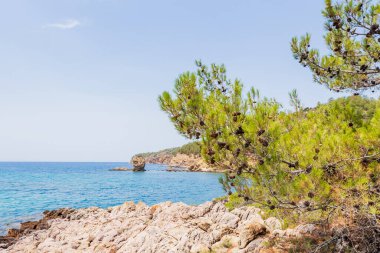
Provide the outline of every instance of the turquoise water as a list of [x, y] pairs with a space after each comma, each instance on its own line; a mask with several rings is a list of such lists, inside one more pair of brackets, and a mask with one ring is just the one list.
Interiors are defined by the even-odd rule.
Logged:
[[208, 173], [166, 172], [164, 166], [156, 165], [146, 165], [147, 172], [121, 172], [108, 170], [116, 167], [129, 166], [129, 163], [8, 163], [2, 162], [0, 166], [0, 234], [4, 234], [7, 228], [17, 227], [20, 222], [28, 220], [38, 219], [43, 211], [64, 207], [72, 207], [76, 208], [93, 206], [106, 207], [122, 204], [126, 201], [142, 201], [150, 205], [165, 201], [170, 201], [174, 202], [181, 201], [188, 204], [199, 204], [225, 194], [218, 182], [219, 174]]

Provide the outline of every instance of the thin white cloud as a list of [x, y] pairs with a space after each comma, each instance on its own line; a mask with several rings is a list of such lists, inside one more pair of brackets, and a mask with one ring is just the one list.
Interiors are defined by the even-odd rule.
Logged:
[[45, 28], [52, 28], [64, 30], [67, 30], [76, 28], [82, 25], [82, 24], [79, 20], [75, 19], [69, 19], [62, 21], [63, 22], [49, 24], [45, 25]]

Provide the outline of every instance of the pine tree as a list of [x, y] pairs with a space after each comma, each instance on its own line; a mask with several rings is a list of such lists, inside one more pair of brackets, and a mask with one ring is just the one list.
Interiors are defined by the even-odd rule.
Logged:
[[362, 90], [371, 89], [373, 93], [380, 85], [380, 2], [369, 0], [341, 0], [337, 1], [325, 0], [325, 9], [322, 13], [326, 20], [325, 26], [326, 34], [324, 38], [330, 52], [328, 55], [321, 56], [318, 50], [310, 48], [311, 35], [307, 34], [299, 39], [296, 37], [292, 39], [291, 48], [294, 56], [303, 66], [307, 67], [312, 71], [315, 81], [326, 86], [332, 90], [337, 92], [342, 91], [351, 91], [357, 93]]
[[364, 213], [380, 214], [380, 129], [379, 124], [380, 104], [378, 100], [363, 98], [359, 96], [338, 99], [311, 109], [303, 108], [295, 90], [290, 93], [290, 101], [295, 111], [289, 112], [281, 110], [281, 105], [273, 99], [262, 98], [257, 90], [252, 88], [245, 97], [242, 93], [243, 85], [239, 80], [232, 81], [227, 78], [225, 67], [213, 64], [210, 68], [197, 61], [198, 72], [194, 73], [187, 72], [179, 76], [175, 83], [174, 96], [165, 91], [159, 98], [161, 108], [168, 113], [178, 132], [191, 139], [200, 140], [202, 155], [208, 163], [225, 168], [230, 172], [220, 180], [229, 197], [229, 205], [250, 204], [258, 206], [271, 214], [291, 219], [299, 217], [311, 220], [331, 217], [332, 214], [351, 213], [359, 208]]

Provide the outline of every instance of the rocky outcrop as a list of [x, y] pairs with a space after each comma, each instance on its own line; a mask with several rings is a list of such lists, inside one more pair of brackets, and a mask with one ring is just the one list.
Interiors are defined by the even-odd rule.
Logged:
[[145, 159], [141, 156], [136, 155], [134, 156], [133, 156], [130, 163], [132, 164], [133, 168], [123, 167], [117, 167], [109, 170], [114, 171], [145, 171]]
[[143, 157], [136, 155], [134, 156], [133, 156], [131, 160], [131, 164], [133, 165], [133, 169], [131, 170], [136, 171], [145, 171], [145, 159]]
[[[167, 252], [232, 252], [236, 253], [253, 252], [261, 252], [270, 238], [281, 233], [297, 236], [297, 230], [287, 231], [278, 230], [277, 226], [281, 222], [272, 218], [264, 220], [259, 209], [251, 207], [242, 207], [229, 212], [221, 202], [207, 202], [198, 206], [191, 206], [181, 203], [166, 202], [152, 206], [148, 206], [142, 203], [127, 202], [122, 205], [104, 209], [94, 207], [69, 211], [64, 215], [58, 216], [54, 219], [46, 220], [46, 226], [37, 231], [32, 231], [19, 238], [3, 252], [115, 252], [150, 252], [154, 253]], [[299, 231], [309, 231], [311, 227], [299, 229]]]

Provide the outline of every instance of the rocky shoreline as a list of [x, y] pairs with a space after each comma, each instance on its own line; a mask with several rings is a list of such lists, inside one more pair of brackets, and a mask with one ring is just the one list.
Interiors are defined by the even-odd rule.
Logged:
[[2, 249], [6, 249], [12, 245], [17, 242], [17, 240], [34, 232], [40, 230], [44, 230], [50, 228], [49, 222], [50, 220], [59, 219], [63, 219], [67, 218], [69, 214], [75, 211], [75, 209], [64, 208], [60, 209], [49, 211], [48, 210], [43, 212], [43, 218], [37, 221], [32, 221], [22, 222], [19, 229], [12, 228], [8, 230], [7, 236], [0, 236], [0, 253]]
[[62, 209], [44, 213], [44, 218], [39, 221], [23, 223], [19, 230], [11, 229], [6, 237], [0, 237], [0, 252], [103, 252], [107, 253], [124, 252], [174, 252], [198, 252], [202, 253], [211, 252], [235, 253], [254, 252], [285, 252], [283, 251], [267, 251], [268, 242], [276, 238], [300, 237], [315, 230], [314, 225], [301, 225], [293, 229], [281, 230], [281, 222], [275, 218], [262, 219], [260, 209], [244, 206], [228, 212], [223, 203], [214, 201], [205, 203], [198, 206], [192, 206], [181, 203], [166, 202], [151, 206], [141, 203], [126, 202], [122, 205], [105, 209], [94, 207], [82, 209]]

